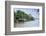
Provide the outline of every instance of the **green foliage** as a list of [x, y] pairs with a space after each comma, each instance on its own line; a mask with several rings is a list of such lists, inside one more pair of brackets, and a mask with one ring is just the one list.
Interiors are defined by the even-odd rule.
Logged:
[[[35, 19], [31, 16], [33, 15], [29, 15], [25, 13], [23, 12], [25, 11], [17, 10], [16, 14], [14, 11], [14, 22], [19, 21], [17, 22], [21, 22], [25, 21], [21, 19], [26, 19], [26, 21], [33, 20]], [[20, 19], [22, 20], [19, 20]]]

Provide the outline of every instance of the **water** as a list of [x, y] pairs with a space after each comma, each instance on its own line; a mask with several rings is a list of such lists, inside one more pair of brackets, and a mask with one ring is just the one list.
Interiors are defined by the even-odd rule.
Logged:
[[28, 21], [23, 23], [18, 23], [14, 26], [17, 27], [39, 27], [39, 19], [36, 19], [32, 21]]
[[36, 19], [33, 21], [24, 22], [24, 27], [39, 27], [39, 21], [40, 20]]

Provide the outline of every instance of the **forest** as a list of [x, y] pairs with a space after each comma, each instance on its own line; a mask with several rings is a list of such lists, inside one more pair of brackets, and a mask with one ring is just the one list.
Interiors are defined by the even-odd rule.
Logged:
[[30, 21], [34, 20], [34, 18], [31, 14], [29, 15], [25, 13], [25, 12], [21, 10], [17, 10], [16, 13], [14, 10], [14, 21], [15, 23], [20, 22]]

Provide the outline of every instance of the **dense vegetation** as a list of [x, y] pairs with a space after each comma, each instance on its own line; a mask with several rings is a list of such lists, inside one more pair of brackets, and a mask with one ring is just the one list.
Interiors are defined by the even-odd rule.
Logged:
[[17, 10], [18, 11], [14, 12], [14, 22], [20, 22], [29, 21], [34, 20], [34, 19], [31, 14], [29, 15], [24, 12], [25, 11]]

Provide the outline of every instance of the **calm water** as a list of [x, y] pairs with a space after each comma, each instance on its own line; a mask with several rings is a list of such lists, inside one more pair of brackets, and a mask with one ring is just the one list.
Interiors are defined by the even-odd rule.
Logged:
[[32, 21], [28, 21], [23, 23], [18, 23], [14, 26], [19, 27], [39, 27], [39, 19], [36, 19]]

